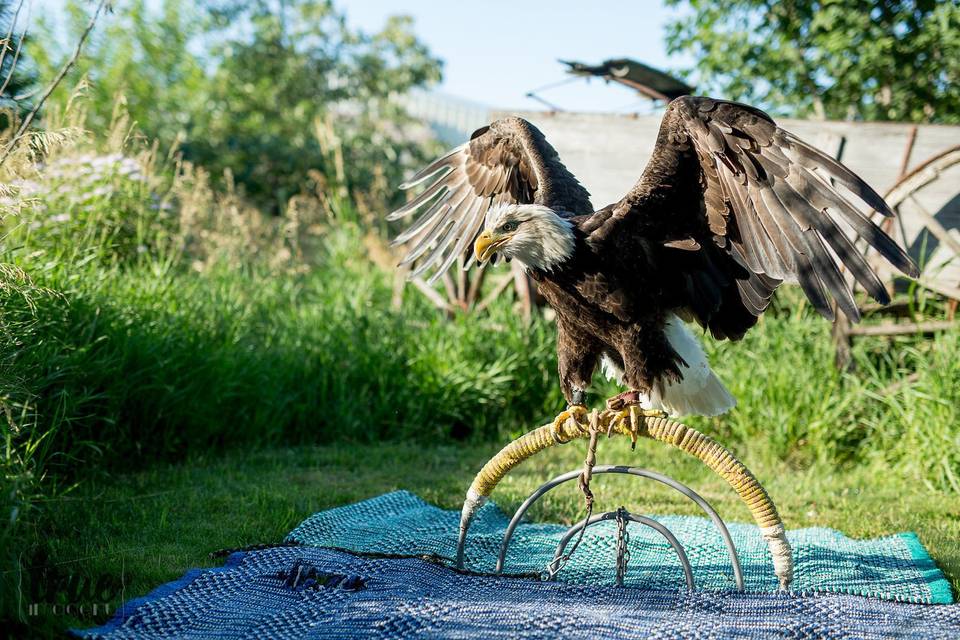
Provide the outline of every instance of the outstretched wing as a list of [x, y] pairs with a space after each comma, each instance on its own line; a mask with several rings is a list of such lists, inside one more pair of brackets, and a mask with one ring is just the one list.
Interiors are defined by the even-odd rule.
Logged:
[[[457, 258], [467, 252], [481, 229], [487, 210], [494, 204], [539, 204], [572, 214], [584, 214], [593, 212], [588, 193], [559, 160], [556, 152], [538, 129], [524, 119], [514, 117], [499, 120], [474, 132], [468, 142], [455, 148], [420, 171], [400, 188], [406, 189], [425, 184], [424, 190], [415, 198], [386, 217], [390, 221], [416, 215], [412, 223], [394, 239], [393, 245], [406, 245], [408, 251], [400, 264], [413, 264], [411, 277], [418, 276], [431, 269], [435, 270], [431, 282], [444, 273]], [[464, 267], [469, 267], [473, 260], [471, 251]]]
[[[765, 112], [738, 103], [688, 96], [672, 101], [663, 119], [654, 154], [638, 183], [621, 201], [612, 206], [608, 219], [594, 231], [593, 241], [624, 242], [623, 235], [639, 234], [663, 247], [663, 267], [680, 273], [685, 305], [703, 325], [722, 335], [736, 337], [752, 325], [768, 304], [771, 293], [784, 280], [798, 282], [815, 308], [824, 316], [833, 319], [831, 297], [853, 322], [861, 317], [850, 288], [839, 270], [844, 266], [872, 297], [884, 304], [890, 300], [886, 288], [853, 243], [862, 238], [902, 272], [917, 276], [917, 268], [904, 251], [849, 200], [852, 196], [887, 217], [894, 214], [879, 195], [849, 169], [776, 125]], [[740, 304], [742, 309], [723, 308]]]

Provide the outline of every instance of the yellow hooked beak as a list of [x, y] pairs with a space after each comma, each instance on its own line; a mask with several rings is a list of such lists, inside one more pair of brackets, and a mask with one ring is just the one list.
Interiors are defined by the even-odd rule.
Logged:
[[485, 230], [477, 238], [474, 245], [474, 251], [478, 262], [484, 262], [500, 249], [504, 244], [510, 240], [513, 234], [503, 235], [498, 235]]

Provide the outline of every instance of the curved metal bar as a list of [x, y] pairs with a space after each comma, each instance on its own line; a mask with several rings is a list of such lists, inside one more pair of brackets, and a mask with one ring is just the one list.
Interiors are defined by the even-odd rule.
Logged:
[[[694, 580], [691, 566], [682, 544], [678, 540], [665, 526], [650, 518], [625, 512], [624, 517], [628, 520], [647, 526], [657, 531], [670, 543], [681, 562], [687, 587], [689, 591], [694, 591]], [[569, 541], [582, 529], [604, 520], [611, 520], [617, 518], [617, 512], [606, 512], [589, 517], [590, 518], [575, 525], [568, 530], [558, 545], [551, 564], [556, 563], [562, 555]]]
[[[723, 539], [731, 560], [736, 588], [740, 591], [744, 590], [742, 569], [736, 549], [725, 523], [707, 501], [690, 488], [674, 479], [659, 473], [641, 468], [617, 465], [599, 465], [593, 468], [593, 474], [627, 474], [654, 480], [671, 487], [691, 499], [706, 513], [717, 528]], [[574, 470], [556, 477], [542, 485], [528, 497], [515, 513], [505, 533], [500, 549], [495, 572], [502, 573], [508, 547], [517, 526], [528, 509], [545, 494], [559, 485], [578, 478], [582, 471]], [[461, 569], [465, 543], [466, 531], [461, 528], [457, 554], [458, 562], [457, 566]]]
[[459, 528], [459, 533], [455, 564], [456, 569], [460, 570], [464, 570], [465, 550], [465, 544], [467, 532], [467, 527], [461, 525]]
[[480, 508], [508, 473], [519, 465], [547, 449], [590, 436], [595, 426], [609, 435], [627, 435], [633, 438], [644, 437], [677, 449], [701, 462], [726, 482], [750, 511], [771, 554], [774, 572], [783, 590], [787, 590], [793, 579], [794, 568], [793, 555], [782, 520], [770, 495], [752, 472], [725, 447], [714, 439], [684, 424], [662, 417], [645, 415], [632, 405], [628, 415], [608, 409], [590, 412], [585, 416], [572, 416], [565, 420], [542, 425], [514, 439], [489, 460], [475, 476], [467, 492], [460, 515], [461, 539]]

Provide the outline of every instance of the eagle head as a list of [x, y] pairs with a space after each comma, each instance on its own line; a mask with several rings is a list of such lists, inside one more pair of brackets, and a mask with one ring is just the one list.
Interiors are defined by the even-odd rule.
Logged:
[[528, 268], [549, 271], [572, 256], [575, 242], [572, 223], [548, 207], [529, 204], [508, 204], [490, 208], [485, 218], [484, 229], [475, 240], [474, 249], [477, 260], [483, 262], [498, 252], [507, 258], [515, 259]]

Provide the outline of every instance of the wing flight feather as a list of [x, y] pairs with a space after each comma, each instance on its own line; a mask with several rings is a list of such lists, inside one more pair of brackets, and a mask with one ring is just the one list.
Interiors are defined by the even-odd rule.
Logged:
[[413, 222], [396, 236], [392, 243], [407, 248], [400, 264], [412, 266], [410, 277], [418, 277], [432, 270], [431, 283], [448, 270], [460, 256], [465, 256], [464, 269], [473, 264], [471, 245], [481, 229], [488, 209], [493, 205], [507, 203], [540, 204], [575, 215], [592, 213], [589, 194], [560, 162], [555, 151], [533, 125], [521, 118], [505, 118], [477, 130], [468, 142], [453, 149], [418, 172], [402, 185], [403, 189], [422, 187], [422, 192], [386, 217], [392, 222], [414, 216]]
[[[847, 269], [872, 297], [882, 303], [890, 302], [886, 288], [855, 245], [861, 239], [901, 271], [915, 277], [919, 271], [906, 253], [846, 197], [850, 195], [887, 217], [894, 214], [877, 192], [845, 166], [778, 126], [763, 111], [737, 103], [688, 96], [672, 101], [664, 117], [656, 149], [643, 175], [630, 193], [614, 206], [615, 215], [595, 233], [608, 236], [616, 230], [640, 229], [648, 236], [656, 228], [701, 242], [709, 240], [742, 268], [736, 283], [743, 306], [753, 315], [760, 313], [781, 280], [798, 281], [815, 308], [826, 317], [833, 318], [833, 301], [853, 321], [859, 320], [859, 311], [841, 268]], [[656, 217], [667, 212], [681, 219], [657, 222]], [[706, 327], [711, 318], [699, 318]]]

